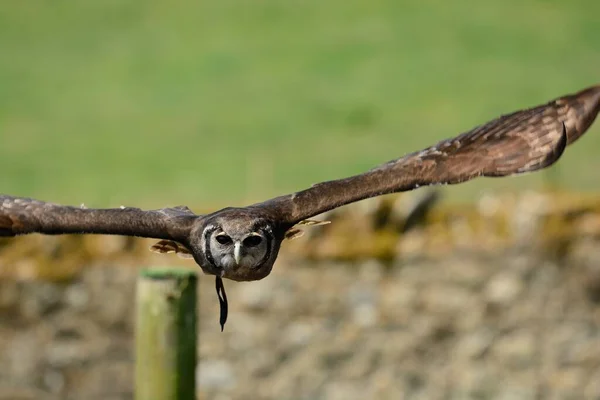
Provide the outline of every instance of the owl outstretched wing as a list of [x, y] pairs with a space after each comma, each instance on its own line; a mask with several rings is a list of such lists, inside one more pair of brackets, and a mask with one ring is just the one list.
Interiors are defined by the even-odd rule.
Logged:
[[35, 200], [27, 198], [0, 195], [0, 236], [14, 236], [32, 233], [53, 234], [85, 233], [98, 234], [108, 234], [145, 237], [186, 242], [193, 225], [197, 219], [202, 217], [195, 214], [185, 206], [145, 211], [137, 208], [125, 207], [110, 209], [90, 209], [83, 207], [64, 206]]
[[600, 85], [552, 100], [545, 104], [504, 115], [458, 136], [384, 164], [362, 174], [347, 178], [319, 183], [306, 190], [283, 196], [250, 206], [270, 215], [284, 226], [291, 226], [303, 220], [335, 208], [364, 199], [390, 193], [413, 190], [421, 186], [441, 184], [456, 184], [478, 177], [500, 177], [534, 171], [548, 167], [558, 160], [566, 146], [577, 140], [592, 124], [600, 110]]

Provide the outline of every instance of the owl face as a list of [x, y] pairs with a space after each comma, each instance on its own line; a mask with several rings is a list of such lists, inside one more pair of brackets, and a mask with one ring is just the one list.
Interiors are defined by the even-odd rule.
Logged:
[[277, 254], [281, 242], [273, 235], [273, 230], [267, 222], [260, 220], [255, 220], [243, 218], [219, 218], [206, 225], [202, 233], [201, 242], [203, 259], [201, 265], [206, 272], [239, 281], [244, 281], [261, 279], [269, 274]]
[[267, 255], [268, 240], [263, 232], [230, 232], [220, 229], [218, 229], [210, 235], [209, 246], [209, 250], [217, 266], [227, 271], [237, 268], [257, 268]]

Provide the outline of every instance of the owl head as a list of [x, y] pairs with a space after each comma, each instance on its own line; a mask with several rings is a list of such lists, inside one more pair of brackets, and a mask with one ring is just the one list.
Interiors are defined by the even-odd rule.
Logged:
[[195, 235], [196, 239], [190, 244], [195, 258], [205, 272], [233, 280], [241, 281], [260, 280], [270, 273], [279, 250], [284, 235], [277, 234], [278, 229], [265, 219], [250, 215], [237, 209], [227, 209], [208, 219]]

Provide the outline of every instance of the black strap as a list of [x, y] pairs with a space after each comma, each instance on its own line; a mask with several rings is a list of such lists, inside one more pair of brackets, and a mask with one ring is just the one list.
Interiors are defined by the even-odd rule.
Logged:
[[227, 298], [225, 290], [221, 276], [217, 276], [215, 283], [216, 291], [219, 299], [220, 307], [220, 320], [221, 330], [222, 332], [227, 319], [228, 313], [228, 305]]

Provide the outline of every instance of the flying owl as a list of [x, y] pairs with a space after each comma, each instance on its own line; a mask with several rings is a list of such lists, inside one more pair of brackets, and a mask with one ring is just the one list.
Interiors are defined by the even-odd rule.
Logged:
[[221, 328], [227, 316], [227, 304], [222, 278], [243, 281], [259, 280], [270, 274], [284, 238], [296, 236], [300, 225], [319, 224], [309, 218], [329, 210], [368, 198], [396, 192], [409, 191], [423, 186], [461, 183], [477, 177], [500, 177], [539, 170], [552, 165], [560, 158], [566, 146], [576, 141], [592, 124], [600, 110], [600, 84], [553, 100], [545, 104], [507, 114], [453, 138], [445, 140], [423, 150], [411, 153], [355, 176], [316, 184], [307, 189], [241, 208], [228, 207], [206, 215], [197, 215], [185, 206], [145, 211], [137, 208], [95, 209], [59, 205], [26, 198], [0, 195], [0, 236], [13, 236], [33, 233], [52, 234], [109, 234], [135, 236], [160, 239], [151, 249], [158, 252], [174, 252], [194, 259], [204, 272], [216, 276], [216, 286], [221, 306]]

